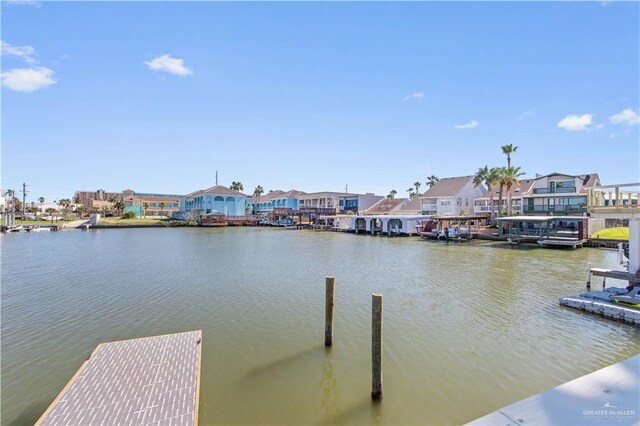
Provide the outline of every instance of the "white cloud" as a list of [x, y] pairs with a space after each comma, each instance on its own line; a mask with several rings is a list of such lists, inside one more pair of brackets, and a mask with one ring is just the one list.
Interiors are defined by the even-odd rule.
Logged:
[[22, 92], [32, 92], [50, 86], [58, 82], [53, 77], [54, 71], [45, 67], [41, 67], [37, 68], [26, 68], [14, 69], [1, 73], [1, 77], [2, 85], [12, 90]]
[[403, 101], [416, 100], [422, 100], [424, 97], [424, 92], [417, 92], [406, 96], [403, 99]]
[[455, 125], [456, 128], [461, 129], [469, 129], [477, 127], [480, 123], [476, 120], [472, 120], [471, 122], [464, 124]]
[[527, 110], [518, 115], [517, 120], [520, 121], [521, 121], [528, 117], [533, 115], [533, 112], [528, 110]]
[[623, 124], [629, 126], [640, 124], [640, 115], [635, 111], [631, 109], [626, 109], [621, 112], [613, 115], [614, 116], [609, 117], [609, 121], [615, 124]]
[[143, 62], [152, 70], [157, 71], [161, 71], [182, 76], [186, 76], [192, 74], [192, 70], [186, 67], [184, 63], [183, 59], [175, 58], [172, 57], [168, 54], [167, 54], [157, 57], [150, 61]]
[[593, 123], [593, 116], [590, 114], [577, 115], [575, 114], [568, 115], [557, 123], [557, 128], [563, 128], [570, 131], [579, 131], [588, 130]]
[[4, 41], [0, 41], [0, 46], [1, 54], [7, 56], [14, 56], [18, 57], [22, 59], [27, 63], [32, 64], [37, 61], [32, 57], [36, 54], [34, 47], [28, 45], [24, 46], [14, 46]]

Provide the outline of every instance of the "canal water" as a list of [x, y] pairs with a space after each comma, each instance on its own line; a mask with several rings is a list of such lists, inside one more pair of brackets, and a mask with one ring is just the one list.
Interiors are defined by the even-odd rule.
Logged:
[[[408, 238], [386, 238], [338, 233], [249, 228], [208, 229], [204, 228], [77, 231], [2, 236], [1, 343], [2, 424], [32, 424], [53, 400], [98, 343], [198, 329], [203, 331], [199, 424], [458, 424], [473, 420], [503, 406], [640, 353], [640, 332], [631, 326], [560, 307], [557, 298], [583, 290], [585, 262], [602, 267], [616, 267], [616, 252], [596, 249], [554, 250], [531, 247], [512, 248], [498, 243], [447, 243]], [[380, 404], [370, 402], [370, 311], [372, 291], [384, 293], [384, 398]], [[323, 347], [325, 275], [336, 275], [336, 300], [333, 349]]]

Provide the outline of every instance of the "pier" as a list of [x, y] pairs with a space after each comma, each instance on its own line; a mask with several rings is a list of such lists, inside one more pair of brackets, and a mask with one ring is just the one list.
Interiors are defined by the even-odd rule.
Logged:
[[510, 405], [469, 423], [469, 425], [589, 425], [601, 424], [634, 425], [640, 421], [640, 354], [624, 361], [604, 368], [566, 383], [555, 388]]
[[170, 424], [194, 426], [198, 424], [198, 402], [200, 381], [201, 347], [201, 330], [181, 333], [99, 344], [90, 356], [39, 419], [36, 425], [100, 424], [105, 425], [136, 424]]

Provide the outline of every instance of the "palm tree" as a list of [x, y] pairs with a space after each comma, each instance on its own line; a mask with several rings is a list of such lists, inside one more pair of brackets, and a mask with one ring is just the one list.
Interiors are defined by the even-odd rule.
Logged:
[[41, 196], [42, 197], [39, 197], [38, 201], [39, 201], [41, 206], [40, 209], [42, 213], [43, 211], [43, 204], [45, 200], [45, 198]]
[[504, 189], [506, 188], [506, 182], [504, 178], [505, 174], [505, 167], [496, 168], [496, 183], [499, 187], [498, 208], [497, 217], [500, 217], [502, 209], [502, 202]]
[[513, 185], [519, 184], [518, 178], [524, 174], [524, 173], [520, 171], [520, 167], [514, 167], [510, 166], [503, 169], [502, 172], [502, 180], [504, 184], [507, 191], [507, 216], [511, 216], [512, 211], [511, 200], [511, 189]]
[[494, 193], [493, 189], [498, 182], [499, 172], [498, 168], [493, 168], [489, 169], [487, 165], [483, 167], [479, 168], [474, 177], [473, 181], [476, 187], [480, 186], [483, 182], [485, 184], [489, 193], [490, 218], [490, 222], [493, 223], [494, 221], [494, 211], [495, 207], [494, 198]]
[[502, 151], [507, 157], [507, 167], [511, 167], [511, 154], [516, 152], [518, 147], [516, 145], [515, 148], [512, 144], [508, 144], [501, 147]]
[[259, 186], [256, 186], [253, 193], [254, 201], [254, 213], [257, 214], [258, 212], [259, 197], [264, 193], [264, 189], [261, 185], [257, 185]]
[[387, 198], [392, 199], [394, 199], [396, 194], [397, 194], [397, 191], [394, 189], [392, 189], [388, 195]]
[[144, 210], [143, 211], [143, 217], [146, 217], [146, 212], [149, 207], [149, 203], [148, 202], [144, 202], [143, 205]]
[[412, 186], [411, 188], [407, 189], [408, 194], [409, 192], [409, 197], [410, 199], [414, 199], [415, 198], [414, 189]]
[[438, 176], [432, 175], [428, 177], [426, 183], [429, 188], [433, 187], [439, 180]]
[[165, 202], [160, 202], [160, 216], [164, 215], [163, 214], [163, 211], [165, 206]]
[[113, 206], [116, 211], [117, 215], [121, 215], [121, 213], [124, 209], [126, 206], [123, 201], [122, 201], [118, 199], [114, 202]]
[[233, 181], [230, 187], [230, 189], [238, 191], [243, 191], [244, 189], [243, 184], [240, 182]]
[[415, 189], [415, 193], [418, 195], [420, 195], [420, 192], [421, 182], [417, 181], [414, 183]]

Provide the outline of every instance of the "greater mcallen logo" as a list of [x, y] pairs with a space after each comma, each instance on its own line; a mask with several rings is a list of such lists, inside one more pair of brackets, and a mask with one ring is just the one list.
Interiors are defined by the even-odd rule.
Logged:
[[620, 409], [616, 406], [607, 401], [600, 409], [583, 410], [583, 416], [588, 417], [594, 417], [599, 418], [598, 420], [614, 421], [618, 420], [629, 419], [629, 417], [636, 417], [636, 410]]

